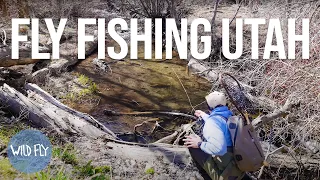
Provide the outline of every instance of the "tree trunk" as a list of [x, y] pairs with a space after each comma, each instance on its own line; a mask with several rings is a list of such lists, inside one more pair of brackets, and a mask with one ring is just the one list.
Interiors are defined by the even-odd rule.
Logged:
[[216, 24], [215, 22], [217, 13], [217, 9], [219, 4], [219, 0], [215, 0], [214, 7], [214, 12], [213, 16], [211, 20], [211, 34], [212, 32], [211, 39], [211, 53], [210, 57], [212, 58], [216, 53], [218, 48], [219, 49], [220, 49], [219, 44], [217, 40], [216, 31]]

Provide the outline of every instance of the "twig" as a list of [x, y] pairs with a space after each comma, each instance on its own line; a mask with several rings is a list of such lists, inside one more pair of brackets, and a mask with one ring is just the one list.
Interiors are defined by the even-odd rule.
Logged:
[[309, 20], [311, 23], [314, 16], [315, 13], [316, 15], [316, 11], [317, 13], [320, 6], [319, 2], [315, 4], [317, 5], [316, 6], [313, 12], [309, 18]]
[[[265, 162], [267, 159], [270, 154], [269, 154], [271, 147], [272, 143], [271, 145], [271, 141], [273, 133], [273, 128], [271, 132], [270, 131], [269, 144], [267, 152], [267, 155], [265, 157]], [[264, 164], [261, 168], [257, 179], [260, 179], [263, 173], [265, 166]]]
[[179, 81], [181, 85], [184, 90], [187, 97], [190, 105], [193, 111], [195, 111], [194, 107], [193, 106], [190, 98], [185, 88], [177, 74], [173, 68], [172, 69]]
[[278, 148], [269, 153], [267, 153], [266, 157], [266, 161], [268, 157], [273, 154], [276, 153], [281, 150], [285, 148], [285, 146], [282, 146]]
[[5, 30], [1, 28], [1, 29], [3, 32], [3, 37], [1, 37], [2, 42], [4, 46], [8, 45], [6, 43], [7, 38], [6, 35], [6, 31]]
[[220, 1], [218, 0], [216, 0], [215, 3], [214, 10], [214, 14], [212, 19], [211, 20], [211, 25], [214, 29], [215, 25], [215, 21], [217, 13], [217, 9]]
[[151, 122], [155, 123], [155, 126], [153, 129], [153, 132], [156, 126], [157, 128], [157, 123], [158, 125], [157, 121], [160, 119], [156, 118], [154, 118], [149, 120], [144, 121], [141, 123], [135, 125], [134, 128], [134, 132], [137, 132], [137, 128], [143, 125], [144, 124], [151, 123]]
[[244, 0], [241, 0], [241, 3], [240, 1], [239, 6], [234, 16], [230, 22], [229, 24], [230, 26], [232, 22], [233, 22], [236, 17], [238, 13], [240, 8], [241, 8], [243, 1]]
[[94, 174], [94, 175], [87, 178], [84, 179], [86, 180], [90, 180], [98, 178], [96, 177], [103, 175], [100, 173], [96, 173], [98, 174]]
[[186, 133], [190, 128], [191, 130], [191, 128], [195, 123], [196, 125], [196, 121], [192, 122], [193, 123], [186, 125], [189, 126], [184, 128], [184, 129], [178, 136], [174, 142], [173, 145], [177, 145], [179, 142], [182, 135]]
[[178, 135], [178, 131], [175, 131], [174, 133], [170, 135], [160, 139], [154, 143], [168, 143], [172, 142], [173, 139]]

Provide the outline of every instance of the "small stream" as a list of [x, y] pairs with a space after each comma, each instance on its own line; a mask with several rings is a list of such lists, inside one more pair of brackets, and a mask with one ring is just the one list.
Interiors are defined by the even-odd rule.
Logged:
[[[100, 101], [97, 105], [80, 104], [72, 105], [77, 109], [92, 115], [116, 133], [133, 132], [134, 126], [145, 121], [153, 121], [145, 124], [137, 129], [143, 136], [143, 138], [137, 138], [129, 134], [123, 138], [128, 141], [151, 142], [159, 138], [170, 134], [178, 127], [191, 121], [190, 119], [175, 117], [160, 117], [120, 116], [105, 116], [103, 112], [104, 109], [120, 112], [147, 111], [174, 111], [192, 114], [192, 108], [185, 92], [179, 80], [180, 79], [189, 96], [191, 102], [193, 106], [200, 104], [204, 101], [204, 97], [211, 89], [210, 83], [202, 78], [191, 75], [187, 70], [187, 62], [178, 58], [177, 53], [173, 53], [174, 56], [172, 60], [144, 60], [143, 46], [139, 46], [139, 60], [130, 60], [130, 58], [110, 64], [110, 70], [106, 73], [102, 73], [98, 71], [92, 61], [98, 54], [92, 55], [80, 63], [75, 67], [74, 71], [85, 75], [92, 79], [98, 85]], [[105, 62], [112, 62], [111, 58], [106, 58]], [[155, 127], [155, 121], [159, 122], [160, 126]], [[115, 42], [108, 42], [109, 46]], [[196, 108], [205, 108], [201, 105]]]

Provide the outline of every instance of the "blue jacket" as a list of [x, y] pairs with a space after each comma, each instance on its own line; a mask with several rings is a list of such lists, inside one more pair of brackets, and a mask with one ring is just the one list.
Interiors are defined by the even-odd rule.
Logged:
[[[206, 141], [202, 142], [202, 143], [200, 147], [202, 151], [206, 152], [208, 154], [216, 155], [220, 156], [224, 155], [227, 151], [227, 146], [232, 146], [232, 142], [230, 133], [228, 129], [226, 119], [228, 119], [231, 115], [232, 117], [232, 112], [229, 110], [227, 106], [220, 106], [213, 109], [213, 110], [210, 115], [206, 114], [202, 116], [202, 120], [203, 119], [205, 123], [203, 129], [203, 135]], [[223, 116], [224, 118], [220, 117]]]

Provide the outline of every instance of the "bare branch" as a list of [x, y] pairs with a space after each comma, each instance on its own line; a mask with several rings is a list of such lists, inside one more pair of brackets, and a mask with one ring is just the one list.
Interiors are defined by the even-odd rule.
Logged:
[[5, 46], [8, 45], [6, 43], [7, 39], [7, 35], [5, 30], [4, 29], [0, 29], [3, 31], [3, 35], [1, 35], [2, 44]]
[[284, 117], [289, 114], [293, 106], [297, 104], [297, 102], [293, 102], [289, 99], [288, 99], [283, 107], [279, 109], [274, 111], [273, 113], [262, 116], [259, 117], [253, 120], [252, 125], [256, 128], [260, 127], [264, 124], [266, 124], [280, 117]]
[[234, 16], [230, 22], [229, 24], [230, 26], [236, 17], [242, 5], [243, 1], [244, 0], [241, 0], [240, 4], [239, 2], [239, 6]]
[[174, 133], [170, 135], [160, 139], [154, 143], [170, 143], [177, 137], [178, 133], [178, 131], [175, 131]]

